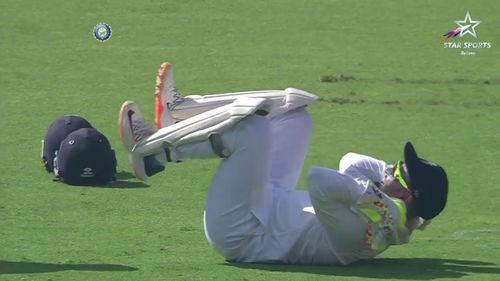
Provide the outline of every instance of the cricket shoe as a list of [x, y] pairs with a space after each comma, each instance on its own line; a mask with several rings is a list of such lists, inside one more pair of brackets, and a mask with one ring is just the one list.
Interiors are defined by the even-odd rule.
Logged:
[[155, 124], [158, 129], [169, 126], [181, 121], [173, 116], [173, 112], [176, 106], [183, 102], [184, 98], [175, 86], [173, 75], [172, 65], [166, 61], [160, 66], [156, 80], [155, 95]]
[[146, 139], [153, 134], [156, 130], [146, 123], [136, 104], [132, 101], [127, 101], [122, 104], [119, 114], [118, 125], [120, 138], [127, 151], [130, 165], [135, 176], [142, 181], [146, 181], [148, 176], [151, 176], [163, 170], [166, 162], [166, 154], [164, 153], [148, 155], [143, 155], [131, 152], [136, 145], [136, 144]]

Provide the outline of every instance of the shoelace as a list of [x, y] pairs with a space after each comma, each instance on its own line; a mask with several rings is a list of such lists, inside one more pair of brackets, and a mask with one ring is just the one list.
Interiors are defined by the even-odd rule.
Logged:
[[175, 86], [172, 88], [173, 94], [173, 100], [171, 103], [167, 103], [167, 107], [171, 110], [175, 110], [174, 109], [176, 106], [184, 101], [184, 97], [181, 95], [180, 90], [179, 92]]
[[150, 127], [143, 121], [145, 120], [133, 120], [132, 123], [132, 128], [135, 141], [138, 142], [145, 138], [149, 137], [152, 133], [152, 131]]

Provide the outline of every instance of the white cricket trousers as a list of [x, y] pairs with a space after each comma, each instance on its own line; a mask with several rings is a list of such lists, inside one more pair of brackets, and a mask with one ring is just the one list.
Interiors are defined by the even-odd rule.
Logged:
[[[283, 114], [270, 119], [266, 117], [255, 115], [248, 116], [233, 127], [221, 135], [224, 146], [231, 152], [230, 156], [222, 161], [212, 180], [207, 198], [204, 217], [205, 233], [208, 240], [228, 261], [240, 261], [251, 260], [253, 253], [257, 253], [265, 244], [267, 224], [273, 202], [273, 188], [295, 188], [301, 172], [308, 147], [311, 131], [311, 119], [304, 107]], [[175, 149], [179, 158], [190, 159], [217, 157], [210, 147], [209, 141], [187, 144]]]

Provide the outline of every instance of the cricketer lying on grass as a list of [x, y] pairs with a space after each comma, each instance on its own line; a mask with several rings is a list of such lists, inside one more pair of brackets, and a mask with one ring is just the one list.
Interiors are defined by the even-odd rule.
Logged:
[[312, 264], [349, 264], [360, 259], [373, 258], [392, 245], [408, 243], [412, 230], [421, 228], [442, 211], [446, 203], [448, 186], [446, 174], [441, 167], [418, 157], [411, 143], [407, 143], [404, 150], [404, 160], [389, 166], [384, 161], [354, 153], [347, 153], [340, 161], [339, 171], [314, 166], [308, 173], [308, 191], [295, 189], [306, 156], [311, 132], [311, 119], [305, 107], [317, 98], [312, 94], [292, 88], [281, 91], [256, 91], [204, 96], [182, 96], [175, 87], [170, 64], [162, 64], [157, 80], [155, 121], [160, 129], [156, 131], [145, 122], [136, 104], [128, 101], [122, 105], [119, 116], [120, 136], [128, 152], [130, 162], [136, 176], [143, 180], [163, 170], [166, 165], [190, 159], [223, 158], [213, 179], [208, 193], [204, 215], [205, 234], [210, 244], [230, 262], [270, 262]]

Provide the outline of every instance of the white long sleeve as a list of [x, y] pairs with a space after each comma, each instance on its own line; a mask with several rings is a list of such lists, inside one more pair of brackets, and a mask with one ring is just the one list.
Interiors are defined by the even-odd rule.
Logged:
[[383, 180], [385, 170], [387, 165], [384, 161], [376, 159], [372, 157], [351, 152], [345, 154], [340, 161], [339, 168], [339, 172], [349, 175], [355, 179], [359, 182], [365, 183], [369, 181], [375, 182], [379, 182]]
[[405, 209], [400, 200], [390, 198], [378, 190], [371, 182], [379, 182], [383, 179], [386, 166], [385, 162], [372, 157], [354, 153], [348, 153], [341, 159], [339, 171], [327, 168], [313, 167], [308, 173], [308, 192], [317, 217], [325, 232], [333, 252], [340, 263], [347, 264], [356, 260], [373, 257], [387, 249], [390, 245], [408, 243], [409, 233], [404, 226], [405, 218]]
[[288, 263], [321, 264], [349, 264], [357, 260], [373, 258], [385, 250], [391, 245], [404, 243], [408, 242], [409, 234], [404, 226], [405, 210], [399, 201], [393, 200], [381, 192], [369, 182], [382, 181], [386, 166], [385, 162], [368, 156], [354, 153], [348, 153], [342, 158], [339, 171], [332, 169], [320, 167], [314, 167], [310, 169], [307, 177], [308, 191], [280, 189], [275, 191], [272, 215], [270, 219], [273, 236], [254, 254], [255, 258], [250, 261], [284, 261]]
[[366, 189], [357, 182], [349, 175], [344, 174], [332, 169], [320, 167], [312, 167], [308, 174], [308, 189], [312, 202], [316, 209], [322, 209], [320, 205], [328, 205], [324, 207], [331, 206], [332, 202], [337, 202], [347, 204], [354, 204]]

